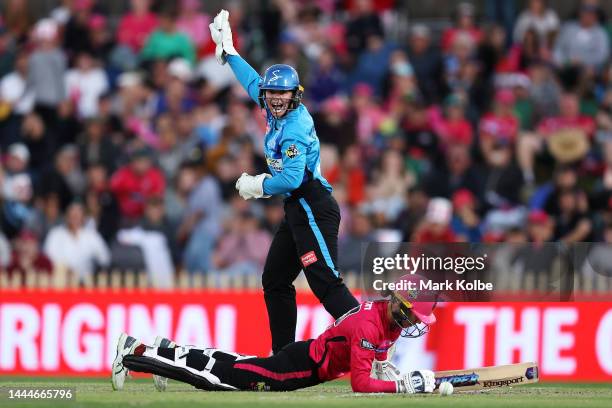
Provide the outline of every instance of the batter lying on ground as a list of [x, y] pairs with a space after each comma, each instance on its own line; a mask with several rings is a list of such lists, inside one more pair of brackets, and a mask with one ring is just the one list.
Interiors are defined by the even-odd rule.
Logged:
[[434, 373], [429, 370], [420, 370], [401, 375], [395, 373], [377, 378], [397, 378], [391, 382], [370, 377], [374, 361], [383, 361], [387, 359], [387, 351], [399, 337], [419, 337], [428, 331], [430, 325], [436, 321], [433, 312], [435, 302], [408, 301], [414, 299], [416, 293], [405, 291], [393, 291], [389, 300], [371, 301], [362, 303], [338, 319], [316, 339], [291, 343], [271, 357], [261, 358], [213, 349], [194, 346], [179, 346], [168, 340], [156, 341], [156, 346], [148, 346], [123, 333], [117, 344], [117, 354], [112, 367], [112, 385], [115, 390], [122, 390], [128, 370], [155, 374], [155, 385], [160, 390], [165, 389], [165, 377], [190, 384], [202, 390], [255, 390], [288, 391], [312, 386], [338, 378], [350, 371], [352, 388], [354, 392], [431, 393], [435, 386]]

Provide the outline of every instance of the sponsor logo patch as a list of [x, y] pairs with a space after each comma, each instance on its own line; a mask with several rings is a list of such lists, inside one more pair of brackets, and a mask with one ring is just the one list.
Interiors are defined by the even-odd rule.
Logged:
[[288, 158], [292, 159], [299, 155], [299, 152], [295, 144], [291, 144], [287, 149], [286, 152], [285, 152]]
[[435, 379], [436, 387], [439, 387], [440, 383], [445, 382], [450, 382], [453, 386], [457, 387], [476, 385], [478, 382], [479, 377], [475, 372], [470, 374], [453, 375], [444, 377], [439, 377]]
[[496, 387], [509, 386], [516, 384], [522, 383], [525, 377], [522, 376], [518, 377], [510, 378], [498, 380], [491, 380], [483, 381], [482, 384], [484, 388]]
[[365, 339], [362, 338], [360, 342], [360, 346], [365, 349], [375, 351], [376, 349], [376, 347], [371, 343]]
[[278, 172], [282, 172], [283, 170], [283, 163], [282, 159], [273, 159], [269, 157], [266, 156], [266, 161], [268, 166]]
[[527, 369], [525, 375], [526, 378], [531, 380], [532, 379], [538, 378], [538, 368], [536, 367], [530, 367], [528, 368]]
[[306, 267], [314, 263], [318, 260], [314, 251], [311, 251], [301, 256], [301, 261], [304, 267]]

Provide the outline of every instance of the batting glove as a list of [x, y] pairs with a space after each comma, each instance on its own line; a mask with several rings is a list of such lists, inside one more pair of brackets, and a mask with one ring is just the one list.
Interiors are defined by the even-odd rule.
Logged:
[[244, 172], [237, 181], [235, 186], [239, 193], [239, 194], [243, 199], [248, 200], [253, 198], [257, 199], [262, 198], [269, 198], [271, 195], [264, 195], [263, 188], [263, 183], [266, 178], [270, 178], [272, 176], [266, 173], [260, 174], [256, 176], [251, 176]]
[[375, 379], [387, 381], [396, 381], [401, 379], [401, 374], [399, 370], [388, 360], [381, 361], [375, 360], [373, 363], [371, 374], [371, 377]]
[[400, 380], [396, 381], [397, 389], [397, 393], [432, 393], [435, 388], [435, 380], [434, 373], [430, 370], [421, 370], [413, 371], [403, 375]]
[[229, 21], [229, 12], [225, 10], [221, 10], [213, 20], [213, 23], [209, 24], [209, 28], [211, 32], [212, 41], [216, 44], [215, 54], [217, 61], [223, 66], [227, 61], [226, 55], [238, 55], [233, 44], [232, 33]]

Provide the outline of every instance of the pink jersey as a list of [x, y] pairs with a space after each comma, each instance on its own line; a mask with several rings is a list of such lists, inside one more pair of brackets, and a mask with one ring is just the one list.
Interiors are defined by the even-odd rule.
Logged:
[[396, 392], [396, 383], [392, 381], [385, 381], [370, 378], [373, 360], [385, 360], [387, 356], [387, 350], [392, 346], [399, 336], [401, 329], [395, 324], [390, 324], [387, 315], [389, 301], [369, 301], [361, 304], [345, 314], [329, 327], [317, 338], [310, 344], [310, 357], [321, 365], [318, 370], [318, 377], [324, 381], [333, 380], [349, 372], [351, 373], [351, 385], [354, 392]]

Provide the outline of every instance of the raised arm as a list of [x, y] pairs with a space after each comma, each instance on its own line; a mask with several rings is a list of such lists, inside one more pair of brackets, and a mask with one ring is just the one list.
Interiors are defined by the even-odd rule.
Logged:
[[252, 99], [257, 102], [259, 94], [258, 87], [260, 76], [237, 52], [233, 44], [232, 32], [229, 22], [229, 13], [225, 10], [221, 10], [217, 15], [209, 26], [211, 37], [216, 45], [215, 54], [217, 61], [222, 65], [229, 61], [230, 66], [236, 77]]
[[260, 77], [256, 70], [251, 67], [240, 55], [228, 55], [226, 58], [234, 74], [243, 87], [254, 101], [258, 103], [259, 89], [258, 85], [260, 80]]

